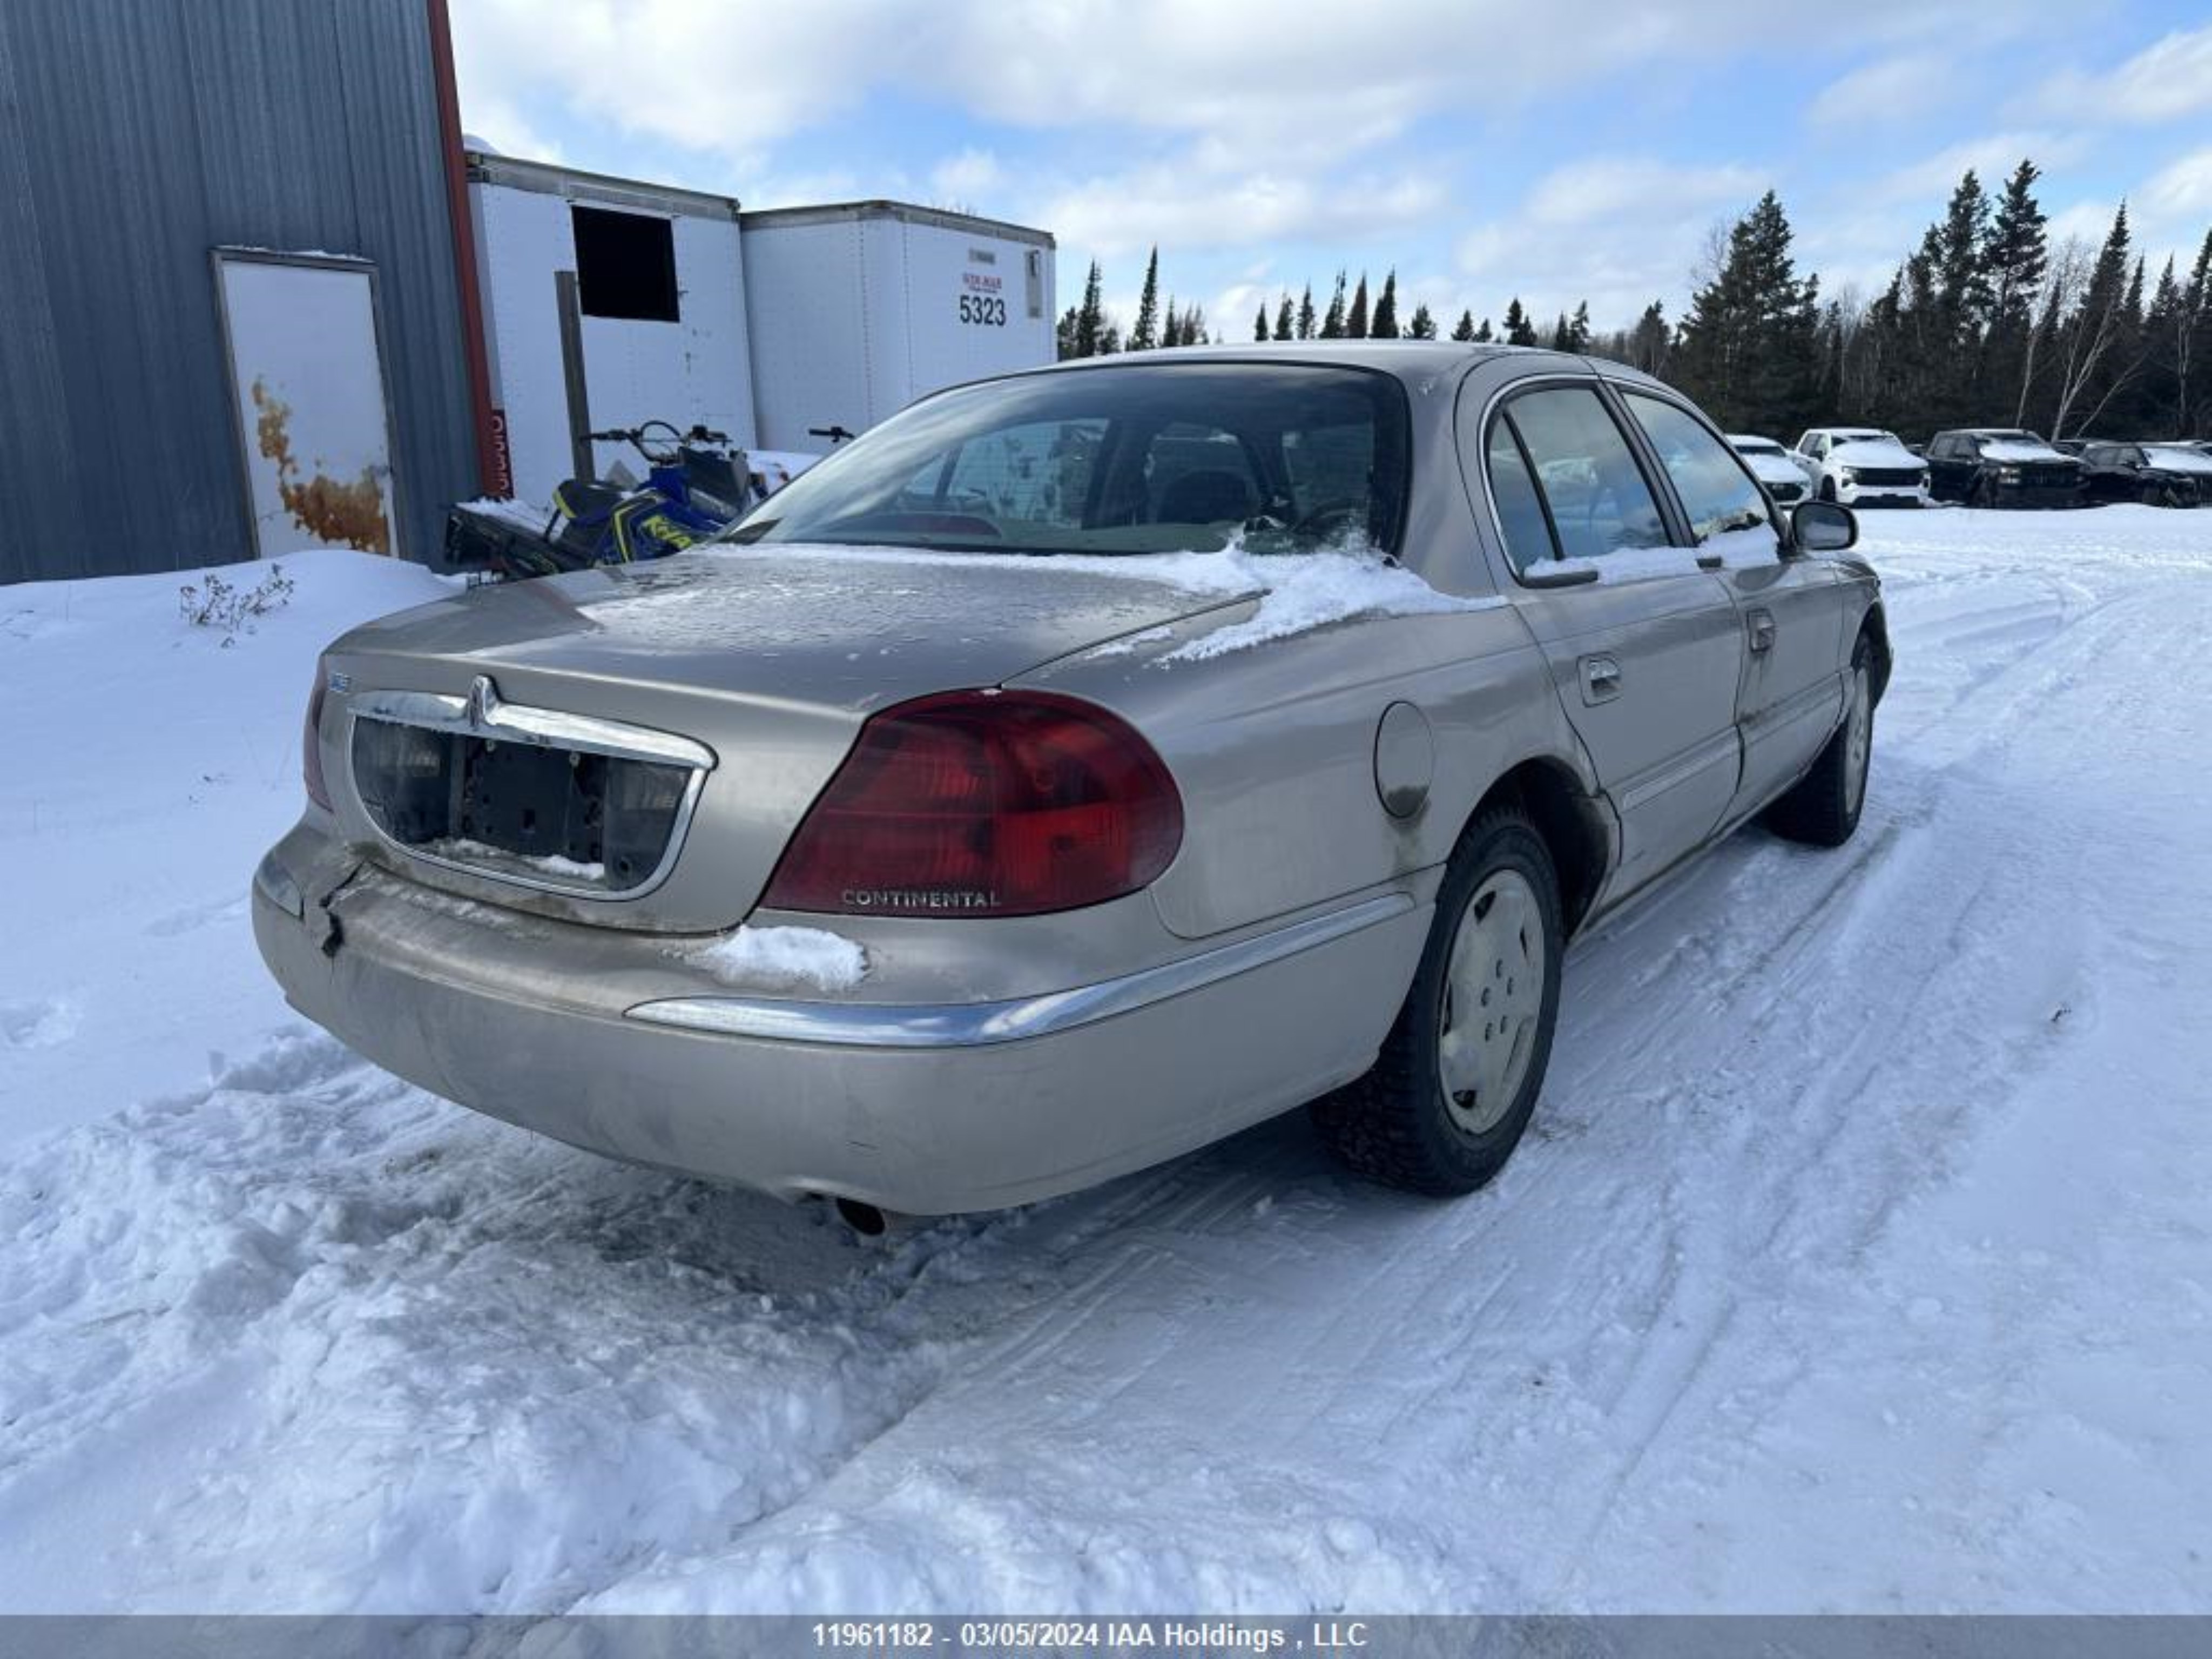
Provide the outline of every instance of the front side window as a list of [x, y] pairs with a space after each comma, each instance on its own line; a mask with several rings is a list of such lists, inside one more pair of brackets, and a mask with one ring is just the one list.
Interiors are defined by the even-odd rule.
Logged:
[[1291, 553], [1358, 545], [1396, 551], [1410, 469], [1406, 394], [1393, 375], [1306, 364], [1127, 365], [1016, 377], [956, 389], [921, 401], [792, 482], [727, 534], [731, 541], [883, 545], [1027, 554], [1121, 554], [1218, 550], [1235, 541], [1253, 552]]
[[1669, 539], [1654, 498], [1626, 438], [1593, 387], [1559, 386], [1522, 393], [1506, 404], [1500, 419], [1510, 422], [1534, 473], [1563, 558], [1599, 557], [1625, 550], [1664, 546]]
[[1698, 544], [1739, 531], [1773, 528], [1766, 496], [1729, 448], [1681, 409], [1660, 398], [1637, 392], [1625, 392], [1622, 398], [1651, 443], [1674, 487]]

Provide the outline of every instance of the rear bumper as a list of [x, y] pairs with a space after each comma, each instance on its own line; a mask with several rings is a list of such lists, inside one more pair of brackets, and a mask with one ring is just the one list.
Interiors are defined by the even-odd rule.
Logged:
[[380, 1066], [454, 1102], [599, 1153], [795, 1196], [823, 1192], [915, 1214], [991, 1210], [1069, 1191], [1182, 1153], [1322, 1093], [1366, 1069], [1395, 1014], [1429, 924], [1429, 908], [1405, 892], [1379, 893], [1160, 968], [1011, 1002], [926, 1005], [732, 996], [671, 964], [666, 943], [455, 900], [375, 870], [301, 868], [297, 835], [265, 860], [254, 884], [253, 920], [261, 953], [295, 1007]]

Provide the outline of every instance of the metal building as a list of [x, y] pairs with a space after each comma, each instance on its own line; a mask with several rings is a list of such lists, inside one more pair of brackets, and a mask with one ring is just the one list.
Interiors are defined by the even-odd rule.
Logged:
[[0, 581], [165, 570], [302, 544], [358, 545], [434, 560], [445, 502], [477, 494], [480, 454], [457, 252], [463, 207], [444, 0], [8, 0], [0, 8]]

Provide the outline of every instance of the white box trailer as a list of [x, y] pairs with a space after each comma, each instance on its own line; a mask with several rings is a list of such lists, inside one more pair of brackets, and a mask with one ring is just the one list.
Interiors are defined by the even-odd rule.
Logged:
[[485, 325], [495, 449], [508, 475], [488, 482], [530, 504], [546, 504], [559, 483], [580, 472], [602, 477], [617, 459], [641, 477], [644, 462], [624, 445], [581, 446], [582, 433], [665, 420], [684, 429], [697, 422], [750, 447], [756, 440], [738, 203], [736, 199], [627, 180], [471, 149], [466, 153], [470, 203]]
[[1055, 356], [1054, 239], [1047, 232], [987, 219], [884, 201], [744, 213], [742, 224], [757, 434], [761, 444], [779, 450], [823, 452], [830, 445], [812, 429], [840, 426], [857, 434], [930, 391], [958, 382], [1050, 362]]

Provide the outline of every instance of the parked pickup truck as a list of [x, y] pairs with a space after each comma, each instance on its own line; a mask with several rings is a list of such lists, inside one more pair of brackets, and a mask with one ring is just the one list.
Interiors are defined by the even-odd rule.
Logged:
[[2020, 428], [1954, 429], [1936, 434], [1927, 447], [1930, 492], [1936, 498], [1978, 507], [2069, 507], [2082, 504], [2085, 469], [2080, 461], [2052, 447], [2033, 433]]
[[1795, 454], [1812, 476], [1814, 493], [1819, 499], [1853, 506], [1925, 506], [1929, 500], [1929, 465], [1889, 431], [1875, 428], [1846, 427], [1809, 429], [1800, 436]]

